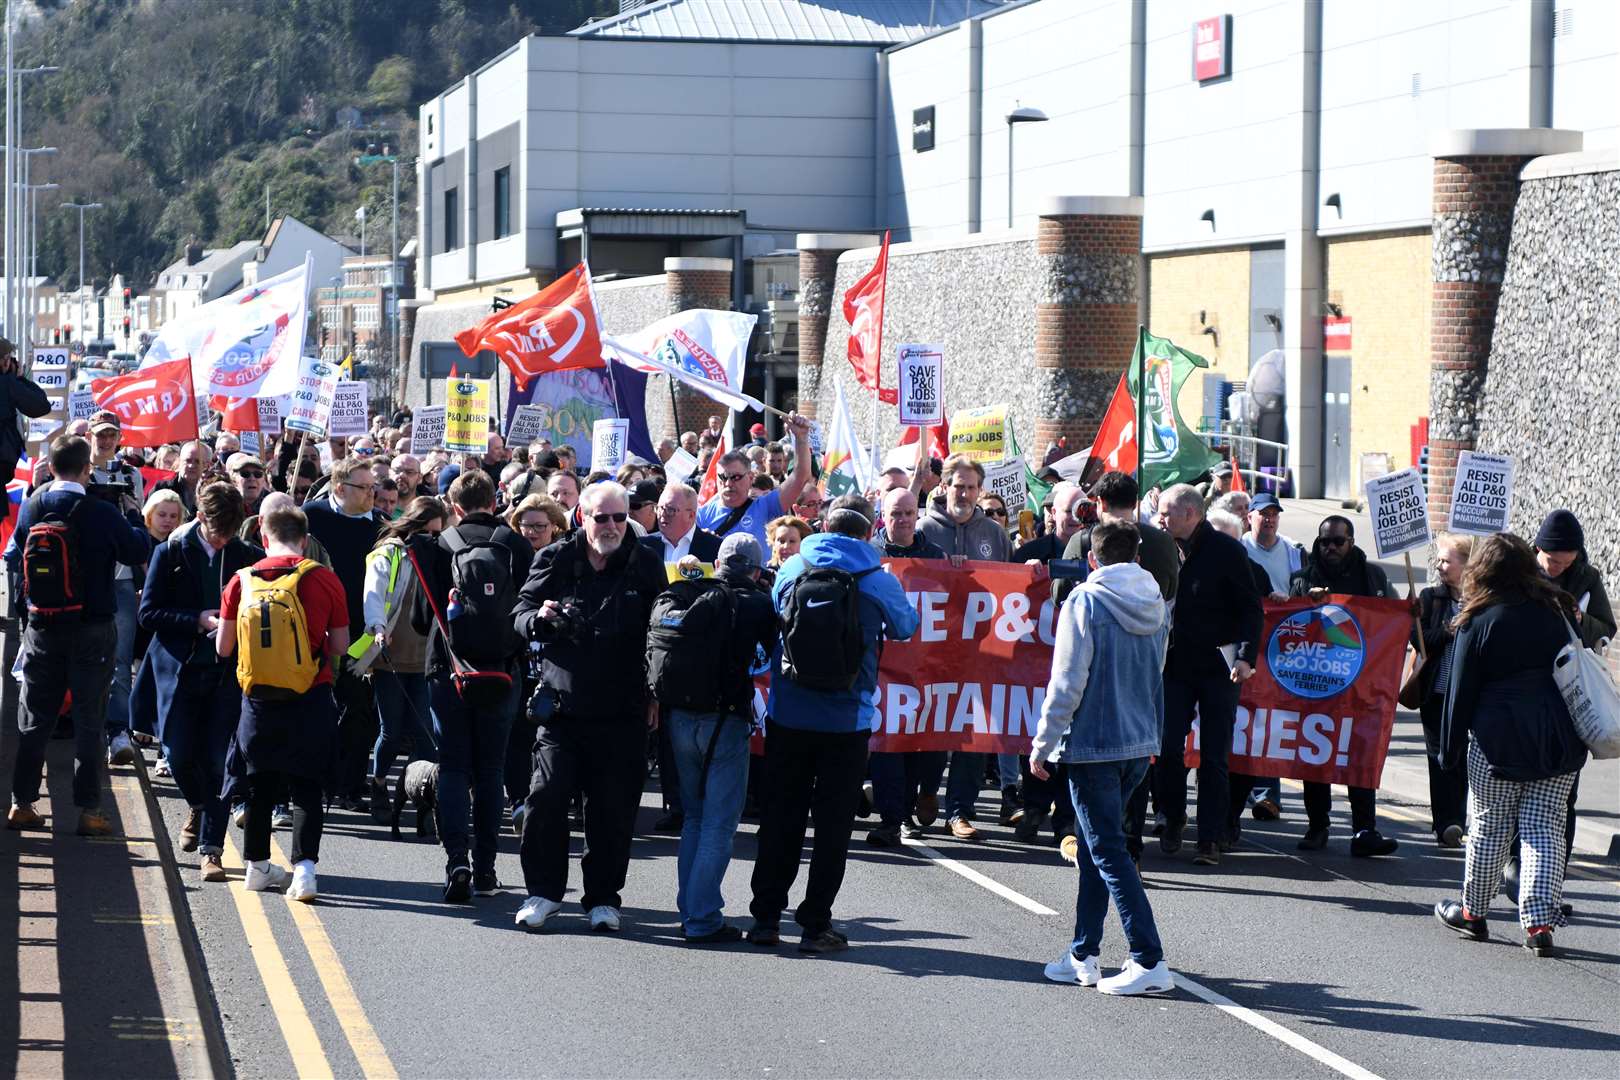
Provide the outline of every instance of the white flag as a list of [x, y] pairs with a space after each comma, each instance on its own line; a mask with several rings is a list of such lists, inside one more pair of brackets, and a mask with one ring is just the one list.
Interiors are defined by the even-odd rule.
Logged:
[[142, 362], [142, 367], [190, 356], [199, 399], [215, 395], [233, 398], [275, 397], [292, 392], [296, 384], [307, 319], [307, 301], [311, 261], [308, 256], [301, 266], [208, 303], [161, 327]]
[[845, 494], [861, 494], [874, 486], [875, 476], [870, 458], [858, 439], [845, 397], [841, 376], [835, 376], [835, 409], [825, 442], [826, 450], [823, 469], [826, 495], [830, 498]]
[[642, 372], [667, 375], [685, 383], [731, 409], [766, 411], [762, 402], [742, 392], [748, 345], [757, 315], [708, 309], [691, 309], [666, 317], [636, 333], [603, 339], [603, 354]]

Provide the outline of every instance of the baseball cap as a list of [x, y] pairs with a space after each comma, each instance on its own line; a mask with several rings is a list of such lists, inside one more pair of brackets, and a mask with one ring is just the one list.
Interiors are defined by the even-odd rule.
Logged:
[[1261, 511], [1267, 509], [1276, 509], [1280, 512], [1282, 508], [1279, 501], [1275, 495], [1269, 492], [1263, 492], [1253, 497], [1250, 503], [1250, 512]]
[[750, 434], [756, 436], [763, 436], [766, 432], [765, 426], [761, 423], [756, 423], [750, 427]]
[[1231, 476], [1233, 472], [1232, 466], [1226, 462], [1219, 462], [1211, 471], [1212, 476]]
[[716, 560], [716, 568], [741, 573], [747, 573], [761, 567], [763, 562], [763, 553], [758, 540], [750, 533], [734, 532], [722, 540]]
[[261, 459], [251, 453], [243, 452], [238, 452], [233, 454], [228, 458], [226, 467], [228, 472], [235, 473], [244, 466], [255, 466], [261, 469], [265, 467]]
[[91, 431], [93, 433], [104, 428], [110, 428], [121, 431], [121, 423], [116, 413], [110, 410], [103, 409], [93, 413], [90, 419]]
[[631, 486], [628, 491], [628, 502], [630, 510], [635, 510], [649, 504], [655, 504], [658, 500], [661, 488], [655, 482], [644, 480]]

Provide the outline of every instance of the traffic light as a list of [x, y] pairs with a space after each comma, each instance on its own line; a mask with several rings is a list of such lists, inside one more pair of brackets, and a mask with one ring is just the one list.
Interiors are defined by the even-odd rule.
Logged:
[[123, 290], [123, 299], [126, 309], [129, 305], [132, 298], [132, 289], [126, 286]]
[[131, 328], [131, 320], [129, 316], [125, 315], [122, 320], [123, 334], [126, 338], [129, 336]]
[[70, 324], [65, 324], [61, 331], [63, 343], [71, 342], [72, 338], [73, 326]]
[[52, 345], [61, 345], [61, 329], [53, 330], [53, 336]]

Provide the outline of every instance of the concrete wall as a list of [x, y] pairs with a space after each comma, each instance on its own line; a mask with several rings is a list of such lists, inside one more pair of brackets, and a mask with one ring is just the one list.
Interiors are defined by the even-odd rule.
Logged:
[[1352, 390], [1351, 423], [1352, 483], [1359, 489], [1361, 479], [1354, 470], [1363, 453], [1388, 452], [1396, 469], [1412, 466], [1410, 428], [1429, 411], [1431, 235], [1426, 231], [1339, 239], [1326, 243], [1325, 262], [1328, 301], [1339, 305], [1352, 321]]
[[[1620, 397], [1614, 359], [1620, 351], [1620, 155], [1611, 148], [1604, 153], [1541, 158], [1529, 165], [1516, 208], [1479, 416], [1479, 449], [1514, 456], [1518, 465], [1511, 524], [1519, 535], [1532, 539], [1541, 518], [1552, 508], [1567, 507], [1581, 517], [1589, 553], [1613, 592], [1620, 577]], [[1569, 175], [1545, 175], [1569, 168]]]
[[1620, 5], [1608, 0], [1558, 0], [1553, 36], [1553, 77], [1552, 126], [1585, 131], [1585, 148], [1611, 148], [1620, 145], [1620, 92], [1616, 85], [1620, 62]]
[[[943, 343], [945, 358], [945, 412], [1008, 401], [1018, 441], [1027, 456], [1039, 457], [1045, 448], [1032, 446], [1040, 383], [1033, 376], [1035, 337], [1035, 305], [1040, 285], [1034, 238], [1028, 235], [1003, 235], [941, 245], [891, 244], [884, 333], [885, 385], [895, 384], [894, 357], [900, 343]], [[841, 376], [855, 426], [863, 445], [871, 441], [873, 396], [856, 383], [846, 352], [849, 329], [839, 298], [875, 263], [877, 248], [847, 252], [839, 258], [819, 387], [815, 391], [822, 425], [830, 424], [835, 402], [834, 375]], [[880, 449], [894, 447], [900, 434], [895, 407], [881, 408]], [[805, 384], [801, 367], [801, 393], [811, 392]]]

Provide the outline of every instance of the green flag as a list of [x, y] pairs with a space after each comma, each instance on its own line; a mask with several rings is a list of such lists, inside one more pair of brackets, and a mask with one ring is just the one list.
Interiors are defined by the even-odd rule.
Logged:
[[[1150, 336], [1144, 329], [1140, 332], [1137, 348], [1127, 371], [1128, 388], [1144, 416], [1143, 430], [1139, 443], [1142, 453], [1141, 486], [1143, 490], [1194, 480], [1222, 460], [1221, 455], [1211, 450], [1202, 438], [1185, 424], [1179, 412], [1179, 396], [1185, 382], [1194, 370], [1208, 368], [1207, 360], [1175, 345], [1169, 339]], [[1144, 397], [1138, 395], [1138, 372], [1145, 353], [1147, 391]]]
[[[1040, 508], [1054, 485], [1039, 479], [1028, 458], [1023, 458], [1025, 487], [1027, 494], [1026, 507], [1038, 513]], [[1022, 456], [1017, 446], [1011, 423], [1009, 423], [1007, 433], [1009, 452], [1008, 457]]]

